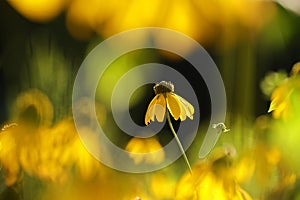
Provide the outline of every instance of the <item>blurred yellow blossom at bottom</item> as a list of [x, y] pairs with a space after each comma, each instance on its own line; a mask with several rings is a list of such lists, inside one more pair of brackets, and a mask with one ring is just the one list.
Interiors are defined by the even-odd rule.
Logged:
[[[235, 173], [237, 169], [233, 158], [235, 153], [235, 149], [233, 148], [224, 147], [226, 148], [217, 149], [212, 153], [211, 157], [205, 160], [201, 161], [193, 167], [193, 174], [187, 173], [182, 177], [177, 186], [176, 193], [176, 200], [184, 200], [188, 199], [195, 200], [201, 199], [220, 200], [252, 200], [251, 196], [241, 188], [237, 181], [238, 179]], [[238, 166], [248, 167], [244, 165], [240, 165]]]
[[156, 198], [154, 199], [173, 199], [177, 182], [175, 174], [164, 172], [158, 172], [160, 173], [153, 174], [152, 176], [151, 183], [151, 187], [150, 185], [152, 195]]
[[165, 157], [165, 154], [159, 142], [156, 138], [152, 137], [153, 138], [132, 138], [127, 145], [125, 149], [129, 152], [129, 156], [134, 160], [135, 164], [140, 164], [138, 163], [144, 162], [150, 164], [157, 164], [163, 161]]

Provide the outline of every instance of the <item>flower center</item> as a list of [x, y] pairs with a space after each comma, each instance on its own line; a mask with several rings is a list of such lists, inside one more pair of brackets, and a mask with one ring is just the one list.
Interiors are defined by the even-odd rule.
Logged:
[[155, 94], [165, 93], [170, 92], [174, 92], [174, 85], [169, 81], [170, 82], [162, 81], [159, 83], [158, 83], [153, 87]]

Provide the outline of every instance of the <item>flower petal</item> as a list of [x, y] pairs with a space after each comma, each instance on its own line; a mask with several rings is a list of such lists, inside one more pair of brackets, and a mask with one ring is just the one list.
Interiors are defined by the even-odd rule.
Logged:
[[166, 104], [165, 97], [161, 94], [160, 93], [157, 101], [157, 103], [153, 106], [155, 110], [154, 116], [155, 115], [158, 122], [163, 122], [166, 110]]
[[181, 103], [181, 111], [180, 116], [180, 120], [183, 121], [186, 119], [187, 113], [183, 105]]
[[[194, 107], [186, 100], [178, 95], [176, 95], [177, 99], [179, 99], [181, 103], [181, 107], [184, 112], [183, 111], [181, 112], [183, 113], [185, 113], [187, 117], [188, 116], [192, 121], [194, 112]], [[182, 117], [184, 117], [184, 119], [181, 118], [182, 122], [185, 118], [183, 115]]]
[[156, 95], [151, 101], [147, 109], [145, 116], [145, 123], [147, 126], [150, 122], [150, 120], [154, 121], [154, 116], [153, 105], [155, 105], [159, 96], [160, 95]]
[[181, 114], [181, 110], [182, 111], [179, 99], [175, 95], [174, 93], [166, 93], [167, 97], [166, 100], [167, 98], [167, 105], [168, 109], [173, 117], [174, 117], [175, 120], [178, 120]]
[[164, 119], [166, 106], [166, 102], [164, 96], [161, 94], [157, 94], [152, 100], [149, 105], [145, 116], [145, 124], [147, 125], [151, 122], [149, 121], [154, 121], [156, 116], [156, 118], [158, 122], [162, 122]]

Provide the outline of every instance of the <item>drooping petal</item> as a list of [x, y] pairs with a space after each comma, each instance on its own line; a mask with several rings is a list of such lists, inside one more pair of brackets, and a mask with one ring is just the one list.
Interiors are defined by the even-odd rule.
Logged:
[[153, 105], [155, 105], [159, 96], [160, 95], [156, 95], [151, 101], [147, 109], [145, 116], [145, 123], [147, 126], [150, 122], [150, 120], [154, 121], [154, 114]]
[[194, 111], [194, 107], [186, 100], [178, 95], [176, 95], [177, 99], [181, 100], [180, 101], [182, 110], [185, 110], [184, 111], [184, 112], [182, 111], [182, 117], [181, 119], [182, 121], [185, 120], [186, 117], [183, 114], [183, 113], [187, 116], [192, 120], [193, 118]]
[[182, 109], [181, 108], [180, 101], [174, 93], [166, 93], [167, 97], [166, 100], [167, 98], [167, 105], [168, 109], [173, 117], [174, 117], [175, 120], [178, 120], [181, 114]]
[[155, 110], [155, 115], [158, 122], [163, 122], [166, 110], [166, 101], [164, 96], [162, 95], [164, 94], [159, 94], [159, 96], [157, 102], [154, 106]]
[[157, 94], [152, 100], [149, 105], [145, 116], [145, 124], [147, 125], [151, 122], [149, 121], [154, 121], [156, 116], [156, 118], [158, 122], [162, 122], [164, 119], [166, 107], [166, 102], [164, 96], [161, 94]]
[[181, 111], [180, 116], [180, 120], [183, 121], [186, 119], [187, 113], [183, 105], [181, 103]]
[[187, 112], [184, 105], [182, 104], [180, 100], [180, 96], [176, 95], [177, 94], [174, 94], [177, 99], [179, 100], [181, 108], [180, 119], [182, 121], [184, 121], [185, 120], [188, 113]]

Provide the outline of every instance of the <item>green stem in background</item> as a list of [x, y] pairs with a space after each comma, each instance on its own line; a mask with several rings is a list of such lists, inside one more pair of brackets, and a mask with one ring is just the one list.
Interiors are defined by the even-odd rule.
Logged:
[[182, 145], [175, 131], [171, 122], [170, 115], [168, 111], [166, 113], [168, 122], [172, 133], [174, 136], [176, 140], [181, 152], [188, 167], [191, 174], [193, 174], [192, 171], [189, 161], [186, 155]]

